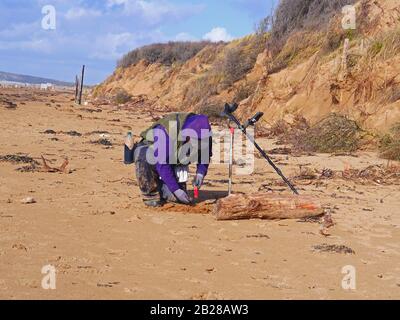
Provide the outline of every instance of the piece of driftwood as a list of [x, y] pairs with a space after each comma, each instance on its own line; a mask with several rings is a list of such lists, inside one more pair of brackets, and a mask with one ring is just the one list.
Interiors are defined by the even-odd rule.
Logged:
[[43, 170], [44, 172], [55, 173], [70, 173], [70, 171], [66, 169], [69, 163], [69, 160], [67, 159], [66, 158], [63, 164], [62, 164], [60, 168], [58, 168], [50, 167], [47, 163], [46, 159], [42, 156], [41, 156], [43, 164]]
[[239, 194], [235, 194], [223, 199], [219, 200], [214, 207], [213, 214], [217, 220], [230, 220], [253, 219], [299, 219], [316, 216], [323, 214], [324, 210], [318, 200], [312, 197], [307, 196], [281, 195], [261, 193], [251, 194], [252, 195]]

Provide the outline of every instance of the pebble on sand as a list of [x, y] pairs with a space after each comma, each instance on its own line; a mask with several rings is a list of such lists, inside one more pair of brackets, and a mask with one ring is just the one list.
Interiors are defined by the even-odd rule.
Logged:
[[36, 200], [35, 199], [31, 197], [26, 197], [28, 198], [25, 198], [22, 200], [21, 201], [22, 204], [32, 204], [36, 203]]

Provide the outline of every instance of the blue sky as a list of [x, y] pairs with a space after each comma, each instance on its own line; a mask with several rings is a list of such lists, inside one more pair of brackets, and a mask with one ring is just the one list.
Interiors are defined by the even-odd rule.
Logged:
[[[256, 23], [271, 12], [271, 8], [278, 0], [194, 0], [190, 1], [178, 0], [0, 0], [0, 71], [19, 73], [51, 78], [68, 81], [73, 81], [82, 64], [87, 64], [87, 79], [90, 84], [99, 83], [112, 73], [119, 58], [128, 51], [146, 44], [178, 40], [196, 40], [207, 39], [213, 41], [234, 39], [253, 32]], [[47, 24], [53, 16], [47, 19], [49, 11], [41, 11], [47, 4], [55, 8], [55, 29], [47, 30], [43, 28], [43, 18]]]

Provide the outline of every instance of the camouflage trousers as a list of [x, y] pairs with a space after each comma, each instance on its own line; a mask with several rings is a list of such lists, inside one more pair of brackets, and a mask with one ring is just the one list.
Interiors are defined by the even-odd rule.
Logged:
[[[134, 159], [136, 168], [136, 176], [140, 190], [142, 195], [143, 201], [145, 205], [155, 207], [163, 205], [166, 202], [179, 202], [174, 195], [163, 182], [160, 177], [154, 165], [151, 165], [147, 160], [146, 155], [150, 146], [141, 143], [136, 146]], [[186, 184], [180, 184], [181, 189], [186, 190]]]

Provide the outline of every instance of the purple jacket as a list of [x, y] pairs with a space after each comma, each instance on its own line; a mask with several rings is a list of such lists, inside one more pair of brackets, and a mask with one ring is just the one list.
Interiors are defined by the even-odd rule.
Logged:
[[[176, 180], [174, 165], [169, 164], [169, 148], [171, 141], [166, 130], [163, 126], [159, 125], [154, 129], [162, 130], [166, 137], [166, 144], [165, 148], [160, 149], [156, 152], [156, 156], [162, 159], [166, 159], [166, 162], [156, 163], [155, 168], [161, 179], [167, 186], [172, 193], [173, 193], [180, 189], [177, 179]], [[183, 126], [183, 130], [187, 129], [191, 129], [195, 134], [196, 132], [196, 137], [200, 137], [202, 139], [211, 137], [211, 127], [209, 122], [208, 117], [201, 115], [193, 115], [188, 118]], [[197, 164], [197, 174], [207, 175], [209, 167], [209, 162], [212, 155], [212, 146], [210, 142], [210, 156], [207, 163], [201, 163]], [[160, 155], [159, 152], [165, 153]]]

